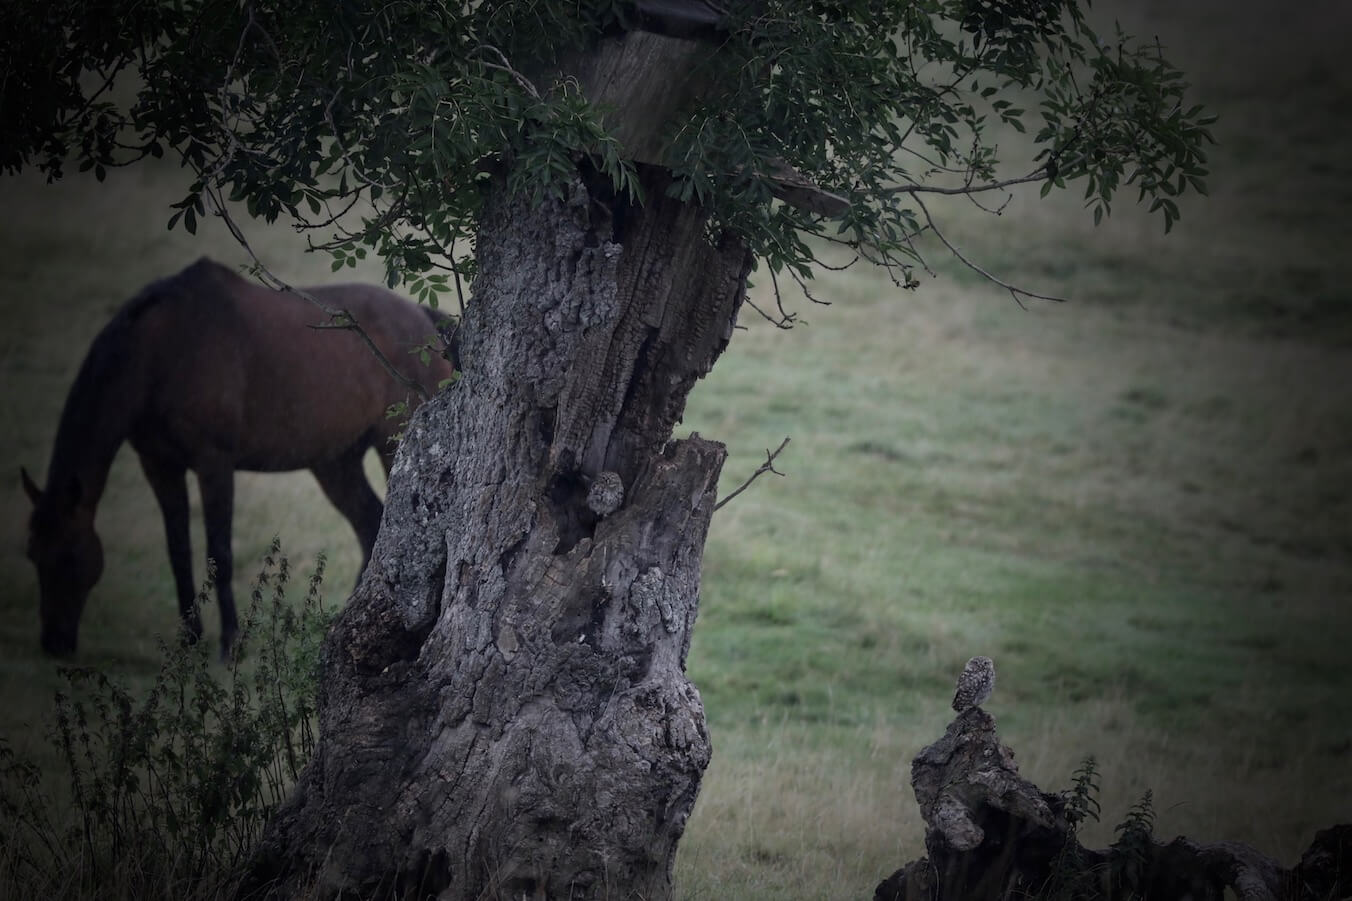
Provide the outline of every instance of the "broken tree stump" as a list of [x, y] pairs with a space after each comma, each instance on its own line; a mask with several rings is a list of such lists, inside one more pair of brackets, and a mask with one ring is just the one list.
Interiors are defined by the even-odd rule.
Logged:
[[1223, 901], [1228, 887], [1242, 901], [1328, 901], [1352, 897], [1352, 825], [1339, 825], [1319, 832], [1297, 865], [1287, 869], [1250, 846], [1235, 842], [1200, 843], [1181, 836], [1166, 843], [1157, 842], [1146, 830], [1127, 829], [1111, 849], [1099, 850], [1082, 847], [1077, 838], [1065, 795], [1045, 792], [1019, 774], [1012, 749], [1000, 743], [993, 718], [977, 706], [957, 715], [940, 739], [923, 749], [912, 762], [912, 786], [926, 826], [926, 856], [909, 863], [881, 882], [875, 892], [874, 901], [990, 901], [1009, 898], [1055, 898], [1070, 901], [1105, 901], [1134, 898]]

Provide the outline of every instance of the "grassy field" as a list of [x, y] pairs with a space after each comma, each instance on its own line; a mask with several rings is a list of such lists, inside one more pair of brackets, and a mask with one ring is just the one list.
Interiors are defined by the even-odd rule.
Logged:
[[[991, 710], [1027, 774], [1045, 788], [1063, 787], [1083, 755], [1100, 759], [1105, 823], [1089, 833], [1100, 844], [1146, 787], [1153, 789], [1161, 834], [1250, 841], [1290, 863], [1317, 830], [1352, 814], [1352, 253], [1352, 79], [1338, 54], [1352, 17], [1336, 2], [1304, 4], [1299, 12], [1195, 0], [1119, 7], [1127, 27], [1159, 36], [1221, 118], [1210, 201], [1192, 198], [1174, 235], [1120, 202], [1106, 225], [1093, 230], [1075, 198], [1018, 198], [999, 220], [957, 205], [942, 212], [950, 238], [1000, 276], [1074, 301], [1020, 308], [998, 289], [935, 254], [936, 276], [910, 295], [859, 269], [823, 281], [830, 307], [799, 306], [810, 325], [782, 333], [748, 312], [727, 356], [695, 394], [684, 426], [730, 445], [723, 490], [737, 486], [787, 434], [794, 439], [777, 468], [717, 515], [706, 552], [704, 596], [689, 665], [707, 707], [716, 752], [677, 864], [681, 898], [865, 898], [888, 872], [924, 851], [909, 781], [910, 757], [944, 730], [953, 681], [967, 656], [991, 654], [1000, 672]], [[197, 238], [164, 230], [175, 170], [146, 168], [46, 186], [34, 176], [0, 179], [0, 373], [0, 503], [0, 734], [35, 748], [58, 676], [37, 650], [36, 579], [22, 552], [27, 503], [18, 485], [19, 464], [41, 477], [63, 398], [89, 341], [126, 296], [206, 252], [228, 263], [243, 260], [216, 222]], [[109, 564], [84, 618], [80, 659], [141, 685], [157, 668], [156, 638], [175, 628], [175, 609], [158, 512], [130, 452], [122, 452], [98, 516]], [[328, 598], [340, 603], [359, 562], [355, 538], [308, 475], [240, 476], [235, 534], [239, 592], [274, 533], [302, 572], [322, 549], [331, 557]], [[327, 260], [299, 255], [295, 235], [254, 227], [255, 244], [278, 272], [304, 283], [329, 280]]]

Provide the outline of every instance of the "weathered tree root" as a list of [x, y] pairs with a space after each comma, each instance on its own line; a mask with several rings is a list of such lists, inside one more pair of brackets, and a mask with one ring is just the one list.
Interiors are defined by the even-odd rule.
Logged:
[[1339, 825], [1320, 832], [1295, 868], [1284, 868], [1256, 850], [1236, 842], [1197, 843], [1182, 836], [1163, 844], [1149, 839], [1127, 848], [1122, 843], [1104, 851], [1081, 847], [1067, 818], [1065, 797], [1044, 792], [1019, 775], [1012, 750], [999, 742], [993, 719], [978, 707], [956, 716], [943, 737], [922, 750], [912, 762], [912, 783], [926, 826], [927, 856], [911, 862], [882, 882], [875, 890], [874, 901], [973, 901], [1037, 897], [1084, 901], [1134, 898], [1221, 901], [1228, 886], [1243, 901], [1332, 901], [1352, 897], [1352, 825]]

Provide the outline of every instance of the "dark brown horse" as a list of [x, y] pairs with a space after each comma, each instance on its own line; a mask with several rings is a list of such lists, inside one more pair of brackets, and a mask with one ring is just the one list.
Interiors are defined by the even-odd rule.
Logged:
[[[266, 289], [205, 258], [176, 275], [154, 283], [124, 305], [93, 342], [64, 406], [43, 491], [22, 471], [23, 485], [33, 503], [27, 552], [38, 569], [42, 647], [51, 654], [74, 653], [82, 609], [103, 568], [103, 551], [93, 523], [113, 457], [124, 441], [134, 448], [162, 511], [183, 626], [190, 641], [202, 635], [191, 562], [187, 469], [197, 473], [206, 527], [207, 556], [215, 562], [223, 652], [228, 651], [238, 629], [233, 596], [231, 538], [234, 472], [311, 469], [330, 502], [350, 521], [362, 546], [365, 567], [379, 527], [383, 506], [364, 475], [362, 457], [374, 446], [388, 471], [393, 453], [391, 438], [401, 425], [385, 415], [391, 403], [419, 401], [397, 382], [354, 332], [309, 328], [326, 320], [325, 314], [303, 298]], [[425, 366], [410, 351], [433, 334], [431, 316], [415, 305], [377, 286], [338, 285], [306, 289], [327, 306], [348, 310], [395, 368], [433, 393], [453, 366], [435, 354]]]

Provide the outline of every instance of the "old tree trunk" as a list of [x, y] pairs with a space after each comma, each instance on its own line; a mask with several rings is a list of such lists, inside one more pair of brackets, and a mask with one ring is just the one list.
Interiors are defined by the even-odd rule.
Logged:
[[[479, 272], [461, 336], [462, 379], [413, 416], [391, 475], [385, 518], [370, 566], [325, 647], [320, 746], [294, 797], [273, 822], [245, 890], [288, 896], [314, 881], [320, 895], [549, 898], [670, 896], [674, 853], [711, 752], [700, 697], [683, 670], [697, 608], [701, 556], [725, 448], [697, 437], [670, 440], [690, 389], [728, 343], [751, 260], [735, 240], [711, 246], [700, 211], [664, 197], [661, 171], [644, 169], [647, 202], [641, 209], [577, 181], [565, 199], [533, 204], [497, 188], [489, 203], [477, 245]], [[624, 497], [597, 498], [615, 479]]]
[[[292, 797], [268, 828], [241, 893], [246, 896], [509, 898], [669, 898], [675, 852], [711, 753], [701, 699], [683, 672], [697, 610], [702, 553], [725, 449], [697, 436], [672, 440], [690, 389], [710, 369], [732, 334], [752, 260], [738, 240], [711, 241], [705, 212], [665, 196], [669, 177], [660, 166], [638, 165], [645, 202], [636, 205], [584, 171], [557, 197], [540, 202], [512, 195], [501, 178], [489, 189], [476, 246], [478, 271], [459, 339], [461, 379], [414, 414], [391, 472], [385, 516], [369, 567], [325, 645], [319, 748]], [[699, 82], [672, 76], [691, 69], [701, 52], [697, 43], [630, 33], [577, 56], [566, 68], [592, 99], [604, 103], [632, 159], [652, 159], [652, 140]]]

